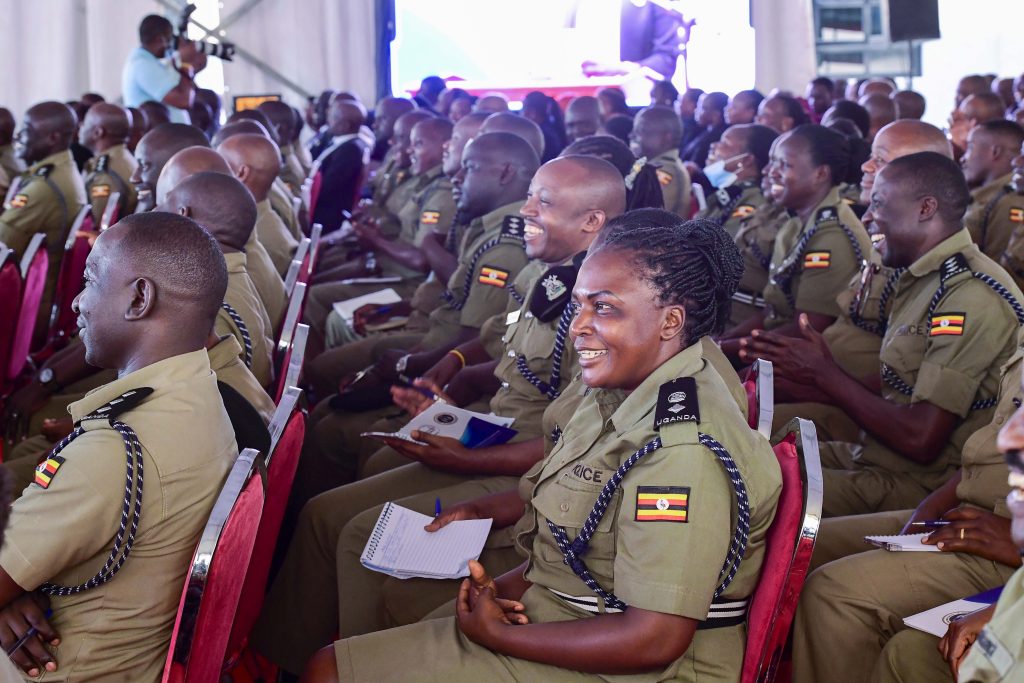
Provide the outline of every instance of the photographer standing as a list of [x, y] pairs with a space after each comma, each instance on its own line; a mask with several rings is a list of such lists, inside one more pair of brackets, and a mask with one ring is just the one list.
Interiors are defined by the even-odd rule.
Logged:
[[172, 122], [189, 123], [190, 119], [187, 110], [192, 106], [195, 91], [194, 74], [206, 66], [206, 55], [197, 51], [195, 43], [186, 39], [179, 40], [177, 48], [183, 65], [176, 68], [171, 58], [175, 40], [173, 27], [170, 21], [160, 15], [147, 15], [139, 25], [140, 46], [131, 53], [124, 68], [121, 80], [125, 107], [136, 107], [149, 100], [163, 103], [169, 107]]

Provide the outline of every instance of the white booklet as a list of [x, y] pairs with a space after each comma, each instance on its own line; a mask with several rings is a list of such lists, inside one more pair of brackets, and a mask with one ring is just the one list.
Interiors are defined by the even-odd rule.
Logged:
[[415, 577], [445, 579], [451, 579], [468, 576], [468, 561], [478, 559], [491, 528], [492, 519], [454, 521], [434, 533], [423, 529], [433, 518], [389, 502], [383, 508], [360, 559], [364, 567], [402, 579]]
[[361, 307], [368, 304], [382, 305], [401, 302], [401, 298], [392, 287], [378, 291], [363, 295], [346, 300], [333, 303], [333, 310], [348, 323], [352, 323], [355, 311]]
[[937, 545], [928, 545], [921, 542], [930, 533], [921, 533], [919, 534], [893, 535], [865, 536], [865, 540], [888, 551], [938, 552], [941, 552]]
[[940, 638], [944, 637], [951, 622], [961, 617], [985, 608], [996, 602], [1004, 587], [998, 587], [976, 595], [950, 602], [911, 616], [904, 619], [904, 623], [909, 627], [932, 634]]
[[505, 443], [515, 435], [516, 431], [509, 428], [515, 419], [470, 411], [438, 400], [414, 418], [397, 432], [365, 432], [360, 435], [378, 438], [392, 437], [415, 443], [422, 443], [412, 438], [412, 432], [417, 431], [442, 437], [448, 437], [458, 440], [467, 448], [474, 448]]

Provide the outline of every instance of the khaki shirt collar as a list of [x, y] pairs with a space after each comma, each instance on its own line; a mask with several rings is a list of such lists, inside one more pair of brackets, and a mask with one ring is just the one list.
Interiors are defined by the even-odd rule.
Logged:
[[671, 149], [657, 156], [655, 160], [658, 161], [665, 160], [673, 162], [680, 162], [679, 149]]
[[64, 150], [53, 154], [37, 162], [28, 168], [26, 174], [34, 174], [40, 168], [49, 164], [55, 167], [63, 165], [68, 165], [73, 163], [73, 158], [70, 150]]
[[938, 270], [943, 262], [952, 255], [964, 251], [973, 244], [970, 234], [965, 228], [958, 231], [934, 247], [909, 266], [908, 270], [915, 277], [919, 278]]
[[76, 423], [84, 417], [128, 391], [148, 386], [155, 390], [148, 400], [160, 394], [162, 389], [178, 383], [185, 382], [210, 373], [210, 360], [205, 348], [164, 359], [121, 377], [88, 393], [84, 398], [69, 405], [67, 409]]
[[239, 251], [237, 252], [233, 252], [225, 253], [224, 256], [227, 267], [227, 272], [230, 274], [246, 273], [247, 258], [244, 252]]
[[268, 197], [263, 200], [256, 203], [257, 213], [257, 218], [256, 223], [258, 224], [262, 217], [266, 216], [268, 213], [274, 211], [268, 195]]
[[500, 229], [503, 223], [505, 216], [512, 215], [518, 216], [521, 208], [525, 203], [524, 199], [507, 204], [499, 208], [484, 215], [481, 219], [484, 233], [488, 234]]
[[972, 200], [981, 202], [986, 201], [988, 197], [993, 196], [1000, 190], [1011, 183], [1013, 175], [1012, 171], [1004, 175], [987, 184], [980, 187], [971, 192]]
[[826, 207], [834, 207], [841, 202], [839, 186], [833, 186], [819, 204], [817, 204], [811, 212], [805, 226], [808, 229], [814, 226], [816, 221], [819, 210]]
[[242, 349], [237, 340], [233, 335], [228, 335], [220, 338], [219, 342], [211, 348], [207, 349], [211, 370], [215, 373], [223, 369], [239, 358], [242, 353]]

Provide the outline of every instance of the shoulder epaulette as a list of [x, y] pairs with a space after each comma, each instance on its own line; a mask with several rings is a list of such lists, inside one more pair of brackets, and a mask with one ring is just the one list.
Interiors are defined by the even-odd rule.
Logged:
[[54, 167], [54, 164], [44, 164], [37, 169], [34, 173], [35, 176], [43, 178], [48, 178]]
[[659, 430], [662, 426], [676, 422], [691, 422], [700, 423], [700, 415], [695, 377], [681, 377], [668, 381], [661, 385], [656, 406], [654, 429]]
[[966, 257], [961, 253], [956, 253], [947, 258], [940, 266], [940, 281], [944, 284], [948, 281], [964, 273], [970, 274], [972, 272]]
[[109, 164], [110, 158], [109, 154], [102, 154], [97, 159], [95, 167], [95, 171], [98, 173], [106, 172]]
[[503, 219], [501, 228], [500, 237], [506, 240], [510, 240], [520, 244], [524, 243], [525, 239], [524, 231], [525, 229], [525, 219], [517, 215], [506, 215]]
[[140, 404], [147, 397], [153, 393], [154, 389], [147, 387], [141, 387], [124, 393], [118, 397], [101, 406], [92, 412], [82, 418], [82, 421], [99, 419], [112, 420], [116, 417], [129, 411]]
[[815, 224], [818, 225], [829, 222], [838, 222], [839, 220], [838, 213], [834, 207], [822, 207], [817, 213], [815, 219]]

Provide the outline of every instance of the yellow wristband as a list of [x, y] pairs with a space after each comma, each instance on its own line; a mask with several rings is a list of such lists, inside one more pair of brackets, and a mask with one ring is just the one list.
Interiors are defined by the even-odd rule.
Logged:
[[451, 349], [448, 353], [458, 358], [461, 364], [461, 368], [465, 368], [467, 363], [465, 356], [461, 352], [456, 349]]

